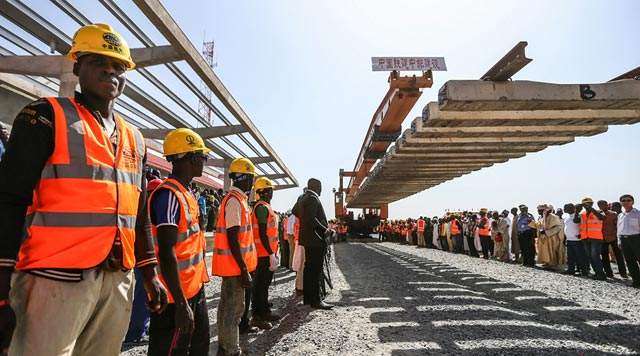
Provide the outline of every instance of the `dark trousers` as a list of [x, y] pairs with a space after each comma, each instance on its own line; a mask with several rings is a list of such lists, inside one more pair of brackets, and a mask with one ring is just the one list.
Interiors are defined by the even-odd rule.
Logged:
[[534, 238], [535, 230], [526, 230], [524, 231], [518, 232], [518, 238], [522, 255], [523, 266], [531, 267], [535, 267], [535, 236]]
[[463, 241], [462, 239], [462, 235], [460, 234], [456, 234], [458, 235], [452, 235], [451, 240], [452, 238], [453, 246], [453, 252], [456, 253], [463, 253], [464, 249]]
[[326, 249], [324, 246], [305, 246], [305, 257], [303, 277], [303, 289], [304, 295], [303, 300], [304, 304], [317, 304], [321, 302], [320, 290], [321, 292], [320, 283], [323, 283], [322, 277], [323, 269], [323, 265]]
[[290, 265], [289, 256], [290, 256], [289, 249], [289, 242], [283, 239], [280, 239], [280, 266], [283, 267], [287, 267]]
[[178, 333], [175, 329], [175, 304], [169, 304], [161, 314], [151, 313], [149, 333], [149, 341], [148, 356], [184, 355], [199, 356], [208, 354], [210, 336], [209, 335], [209, 322], [204, 287], [193, 297], [187, 300], [193, 312], [194, 318], [194, 328], [192, 334], [184, 334]]
[[640, 288], [640, 270], [639, 266], [640, 260], [640, 235], [632, 235], [634, 236], [624, 237], [621, 238], [622, 246], [623, 251], [626, 262], [633, 281], [633, 285]]
[[469, 255], [473, 257], [479, 257], [479, 254], [475, 246], [475, 237], [473, 236], [466, 236], [467, 241], [469, 249]]
[[494, 249], [494, 245], [493, 241], [490, 236], [480, 236], [480, 240], [482, 249], [483, 257], [484, 259], [488, 259], [493, 255]]
[[273, 272], [269, 270], [270, 262], [269, 256], [264, 257], [259, 257], [252, 287], [252, 308], [253, 316], [263, 317], [271, 313], [268, 303], [268, 295], [269, 287], [273, 277]]
[[573, 273], [577, 270], [583, 274], [587, 274], [589, 270], [588, 264], [588, 260], [586, 256], [582, 241], [578, 240], [567, 240], [567, 264], [568, 262], [567, 270]]
[[449, 248], [448, 241], [446, 237], [447, 236], [442, 236], [440, 237], [439, 238], [440, 244], [443, 251], [449, 251]]
[[600, 276], [604, 275], [604, 271], [603, 266], [601, 254], [602, 252], [602, 240], [594, 239], [584, 239], [580, 241], [582, 241], [584, 246], [587, 257], [590, 261], [592, 267], [596, 275]]
[[602, 245], [601, 255], [602, 257], [603, 267], [606, 275], [613, 278], [613, 272], [611, 266], [610, 256], [609, 251], [609, 245], [614, 253], [620, 276], [626, 276], [627, 274], [626, 266], [622, 252], [618, 246], [617, 240], [609, 242], [603, 242]]
[[134, 298], [132, 308], [132, 313], [130, 319], [129, 327], [124, 342], [132, 342], [140, 339], [147, 331], [147, 326], [150, 316], [146, 305], [147, 297], [143, 281], [143, 273], [141, 269], [135, 268], [134, 272], [136, 281], [134, 291]]
[[242, 316], [240, 320], [239, 327], [241, 329], [245, 329], [250, 326], [249, 321], [249, 316], [251, 308], [252, 293], [253, 287], [255, 283], [255, 271], [251, 273], [252, 283], [252, 288], [244, 288], [244, 296], [245, 300], [244, 305], [244, 310]]

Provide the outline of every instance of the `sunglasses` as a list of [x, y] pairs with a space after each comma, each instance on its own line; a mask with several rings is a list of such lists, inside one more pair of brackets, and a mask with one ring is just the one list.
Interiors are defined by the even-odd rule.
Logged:
[[194, 153], [193, 155], [194, 157], [199, 159], [205, 162], [208, 160], [208, 156], [202, 153]]
[[633, 200], [631, 199], [625, 198], [627, 199], [621, 199], [620, 202], [633, 202]]

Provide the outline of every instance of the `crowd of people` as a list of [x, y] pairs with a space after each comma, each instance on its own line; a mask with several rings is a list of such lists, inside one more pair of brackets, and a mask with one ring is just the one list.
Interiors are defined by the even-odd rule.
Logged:
[[558, 210], [547, 204], [537, 205], [537, 217], [530, 213], [526, 205], [500, 211], [483, 209], [478, 212], [449, 212], [441, 217], [421, 217], [414, 219], [382, 221], [378, 229], [379, 239], [404, 244], [415, 245], [419, 248], [436, 248], [444, 251], [512, 263], [520, 263], [524, 266], [540, 268], [570, 275], [589, 276], [597, 280], [615, 278], [611, 262], [616, 261], [619, 278], [628, 279], [628, 271], [632, 279], [631, 286], [640, 289], [640, 212], [633, 207], [634, 197], [626, 193], [616, 201], [610, 203], [604, 200], [598, 200], [595, 208], [593, 199], [586, 197], [578, 204], [568, 203]]

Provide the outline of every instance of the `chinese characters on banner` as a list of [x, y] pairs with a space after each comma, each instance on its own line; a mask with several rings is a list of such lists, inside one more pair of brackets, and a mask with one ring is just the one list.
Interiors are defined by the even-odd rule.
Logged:
[[429, 70], [436, 71], [447, 71], [444, 57], [372, 57], [372, 71], [425, 71]]

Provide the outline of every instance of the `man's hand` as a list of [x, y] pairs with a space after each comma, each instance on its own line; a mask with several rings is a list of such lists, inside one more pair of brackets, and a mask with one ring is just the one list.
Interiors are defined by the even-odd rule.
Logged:
[[241, 286], [246, 289], [250, 289], [252, 286], [252, 279], [250, 274], [246, 269], [241, 271]]
[[13, 332], [15, 328], [16, 324], [16, 319], [15, 314], [13, 310], [10, 305], [6, 304], [6, 305], [0, 307], [0, 354], [5, 355], [8, 351]]
[[577, 214], [582, 211], [583, 207], [583, 205], [581, 204], [576, 204], [575, 206], [576, 214]]
[[[168, 303], [167, 291], [158, 278], [153, 270], [153, 267], [150, 266], [144, 269], [144, 286], [147, 293], [149, 297], [148, 303], [148, 307], [151, 312], [158, 313], [162, 313], [166, 307]], [[149, 270], [153, 271], [154, 272], [149, 272]]]
[[184, 334], [191, 334], [194, 328], [194, 317], [193, 312], [188, 303], [185, 301], [180, 303], [176, 303], [175, 318], [175, 327], [179, 333]]
[[269, 270], [273, 272], [277, 270], [279, 263], [279, 259], [277, 255], [276, 254], [272, 254], [268, 257], [270, 258], [270, 263]]

